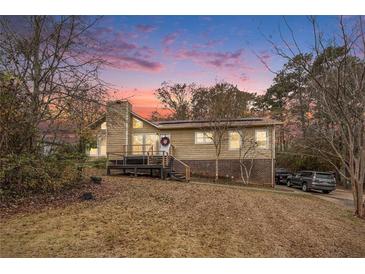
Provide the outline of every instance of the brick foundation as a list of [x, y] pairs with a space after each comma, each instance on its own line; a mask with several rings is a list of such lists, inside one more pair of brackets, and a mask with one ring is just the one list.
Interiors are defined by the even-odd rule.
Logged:
[[[250, 182], [254, 184], [260, 184], [271, 185], [272, 183], [271, 177], [272, 169], [272, 164], [271, 159], [254, 159]], [[215, 160], [181, 160], [190, 166], [191, 168], [192, 175], [208, 177], [215, 177]], [[220, 177], [232, 177], [233, 175], [235, 181], [239, 181], [241, 180], [239, 160], [235, 159], [230, 160], [222, 159], [219, 162], [219, 173]], [[249, 166], [249, 160], [247, 160], [248, 164]]]

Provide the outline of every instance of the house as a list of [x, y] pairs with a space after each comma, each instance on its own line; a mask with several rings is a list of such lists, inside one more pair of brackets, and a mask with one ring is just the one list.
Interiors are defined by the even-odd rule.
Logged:
[[[212, 143], [209, 121], [197, 120], [164, 121], [152, 122], [132, 111], [132, 106], [129, 101], [128, 100], [108, 102], [106, 114], [90, 126], [95, 130], [98, 137], [97, 146], [89, 151], [92, 157], [107, 156], [109, 160], [111, 169], [132, 169], [136, 173], [138, 169], [152, 167], [149, 171], [153, 173], [152, 168], [162, 166], [166, 168], [168, 164], [164, 157], [170, 158], [181, 166], [177, 169], [189, 176], [191, 171], [192, 175], [209, 176], [215, 176], [215, 149]], [[256, 147], [248, 153], [245, 159], [247, 163], [253, 163], [251, 177], [251, 181], [258, 184], [273, 184], [275, 159], [275, 126], [281, 124], [280, 122], [264, 118], [243, 118], [230, 121], [230, 129], [225, 135], [219, 160], [220, 176], [240, 180], [240, 163], [239, 165], [241, 137], [237, 130], [243, 130], [244, 135], [253, 139]], [[159, 165], [156, 164], [156, 157], [159, 157]], [[164, 171], [160, 169], [161, 175]]]
[[39, 125], [40, 138], [39, 139], [44, 155], [48, 155], [52, 153], [56, 149], [61, 146], [67, 145], [76, 146], [79, 141], [78, 135], [77, 137], [75, 126], [65, 121], [57, 120], [52, 122], [48, 121], [41, 122]]

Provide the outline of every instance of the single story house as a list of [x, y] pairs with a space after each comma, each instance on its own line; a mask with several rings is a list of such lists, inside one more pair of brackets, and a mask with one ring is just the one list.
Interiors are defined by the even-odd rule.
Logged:
[[[97, 146], [89, 151], [91, 157], [107, 157], [112, 160], [114, 155], [145, 155], [149, 153], [161, 152], [172, 155], [177, 160], [182, 162], [189, 167], [193, 175], [208, 176], [215, 176], [215, 150], [211, 137], [210, 122], [202, 120], [158, 121], [150, 121], [133, 112], [131, 103], [126, 100], [108, 102], [106, 114], [91, 125], [97, 135]], [[266, 118], [243, 118], [230, 121], [229, 128], [223, 141], [219, 162], [219, 170], [220, 176], [240, 180], [240, 154], [241, 136], [246, 136], [254, 141], [255, 147], [246, 154], [245, 162], [253, 164], [250, 180], [255, 183], [272, 185], [274, 181], [275, 155], [275, 126], [282, 123]], [[237, 133], [243, 131], [244, 135]]]

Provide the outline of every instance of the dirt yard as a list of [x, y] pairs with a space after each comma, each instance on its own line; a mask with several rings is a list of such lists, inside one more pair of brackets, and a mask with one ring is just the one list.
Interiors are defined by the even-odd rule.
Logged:
[[66, 204], [59, 202], [56, 197], [53, 201], [27, 202], [1, 215], [0, 239], [1, 257], [365, 257], [365, 221], [353, 217], [351, 212], [335, 204], [312, 196], [261, 189], [164, 181], [142, 178], [118, 177], [105, 177], [101, 185], [94, 185], [89, 189], [95, 196], [95, 200], [85, 201], [70, 198]]

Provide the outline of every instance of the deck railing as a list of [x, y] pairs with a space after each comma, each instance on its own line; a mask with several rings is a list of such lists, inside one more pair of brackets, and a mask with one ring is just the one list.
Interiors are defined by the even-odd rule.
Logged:
[[175, 157], [175, 152], [176, 148], [172, 145], [170, 147], [169, 152], [158, 150], [154, 150], [154, 147], [151, 145], [124, 145], [122, 151], [117, 153], [107, 153], [107, 160], [115, 160], [117, 165], [119, 160], [123, 160], [123, 164], [126, 165], [125, 156], [143, 156], [144, 160], [145, 160], [147, 165], [152, 165], [161, 164], [163, 168], [168, 167], [170, 160], [173, 160], [174, 165], [176, 163], [181, 166], [184, 170], [186, 181], [190, 181], [191, 177], [191, 171], [190, 166]]
[[126, 156], [142, 156], [144, 160], [146, 160], [147, 165], [152, 165], [161, 164], [163, 168], [164, 167], [167, 167], [169, 163], [169, 153], [165, 151], [158, 150], [154, 150], [153, 146], [151, 145], [123, 145], [122, 152], [115, 153], [113, 152], [108, 152], [107, 155], [107, 160], [115, 160], [113, 161], [123, 160], [123, 164], [127, 163], [124, 160]]
[[126, 156], [131, 155], [146, 155], [148, 151], [153, 150], [153, 145], [135, 145], [132, 144], [128, 145], [123, 145], [122, 153]]

